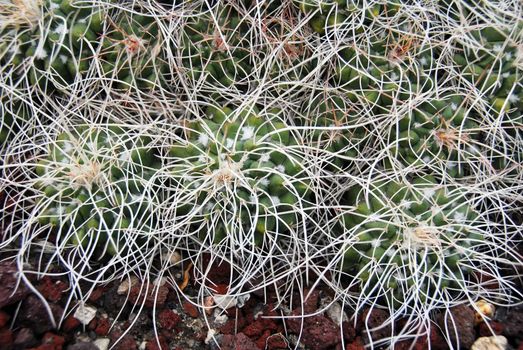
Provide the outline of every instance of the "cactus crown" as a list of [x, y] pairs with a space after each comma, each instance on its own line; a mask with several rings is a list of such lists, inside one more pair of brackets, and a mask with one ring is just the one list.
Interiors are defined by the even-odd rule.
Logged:
[[38, 205], [41, 212], [39, 219], [41, 224], [49, 224], [57, 229], [62, 235], [61, 243], [67, 242], [86, 247], [96, 246], [102, 250], [102, 255], [108, 252], [113, 255], [117, 254], [126, 241], [125, 234], [130, 229], [145, 232], [153, 223], [146, 194], [153, 187], [151, 179], [157, 170], [156, 158], [148, 145], [150, 141], [147, 136], [133, 135], [134, 131], [116, 126], [92, 125], [90, 126], [77, 126], [59, 135], [49, 148], [49, 152], [39, 160], [36, 170], [39, 180], [35, 185], [43, 194]]
[[342, 220], [348, 235], [349, 245], [344, 254], [343, 269], [359, 278], [362, 290], [368, 297], [385, 294], [390, 294], [395, 303], [412, 299], [425, 300], [430, 299], [437, 303], [446, 301], [439, 298], [446, 293], [445, 288], [463, 287], [466, 283], [468, 271], [484, 242], [484, 236], [480, 228], [482, 220], [468, 202], [458, 187], [438, 185], [434, 178], [426, 176], [407, 183], [388, 181], [379, 181], [365, 190], [354, 188], [349, 191], [349, 196], [355, 203], [354, 209], [343, 215]]
[[206, 114], [208, 119], [188, 122], [183, 129], [183, 141], [171, 148], [171, 155], [175, 157], [172, 163], [172, 171], [176, 189], [180, 189], [178, 213], [189, 217], [192, 224], [200, 227], [205, 233], [214, 232], [214, 241], [219, 242], [227, 237], [227, 233], [237, 231], [241, 235], [247, 235], [258, 245], [262, 244], [264, 236], [285, 232], [293, 228], [299, 219], [296, 213], [297, 207], [308, 195], [308, 181], [304, 173], [300, 156], [292, 153], [292, 146], [297, 144], [297, 140], [279, 116], [281, 112], [277, 110], [260, 113], [254, 107], [235, 111], [227, 107], [209, 107]]

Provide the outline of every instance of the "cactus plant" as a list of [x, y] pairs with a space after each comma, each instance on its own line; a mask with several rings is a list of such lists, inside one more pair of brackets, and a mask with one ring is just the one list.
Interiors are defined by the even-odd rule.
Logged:
[[154, 225], [154, 216], [150, 207], [152, 204], [145, 194], [152, 188], [151, 180], [157, 170], [157, 160], [147, 137], [136, 134], [132, 131], [118, 126], [98, 125], [77, 125], [58, 135], [50, 145], [47, 153], [41, 156], [35, 169], [38, 179], [35, 185], [38, 195], [38, 220], [41, 225], [50, 225], [59, 235], [60, 243], [71, 243], [78, 246], [96, 248], [103, 254], [115, 255], [132, 245], [136, 245], [138, 241], [128, 243], [129, 232], [133, 231], [135, 236], [146, 235], [148, 229]]
[[491, 26], [484, 26], [480, 29], [471, 31], [469, 39], [457, 45], [458, 52], [454, 55], [454, 61], [462, 73], [462, 77], [477, 88], [490, 107], [489, 114], [502, 116], [504, 126], [507, 125], [507, 129], [513, 128], [514, 123], [521, 124], [521, 115], [523, 111], [523, 75], [522, 52], [519, 44], [523, 35], [523, 22], [519, 22], [512, 32]]
[[299, 142], [280, 116], [281, 112], [277, 109], [261, 113], [254, 107], [234, 110], [227, 106], [219, 107], [212, 106], [206, 109], [206, 119], [187, 122], [183, 128], [182, 139], [172, 146], [169, 154], [173, 157], [171, 169], [177, 201], [176, 215], [189, 222], [195, 231], [200, 232], [202, 238], [217, 244], [225, 240], [240, 240], [263, 246], [269, 237], [277, 237], [295, 228], [301, 220], [299, 211], [308, 205], [307, 201], [311, 195], [307, 177], [303, 168], [303, 161], [294, 146]]
[[360, 123], [363, 118], [358, 111], [358, 105], [352, 102], [341, 94], [337, 94], [325, 92], [319, 92], [304, 102], [303, 114], [306, 118], [296, 118], [298, 123], [303, 126], [306, 133], [305, 137], [306, 143], [316, 155], [325, 160], [326, 169], [337, 174], [354, 164], [354, 160], [361, 159], [365, 146], [373, 142], [370, 130]]
[[479, 152], [477, 144], [480, 133], [478, 116], [471, 109], [467, 107], [466, 102], [462, 95], [456, 94], [447, 94], [439, 98], [425, 101], [414, 109], [407, 111], [405, 117], [400, 117], [397, 123], [391, 124], [389, 136], [387, 140], [390, 148], [389, 158], [384, 161], [389, 168], [394, 160], [398, 160], [401, 164], [420, 168], [427, 167], [437, 168], [453, 177], [460, 177], [465, 175], [468, 169], [467, 162], [477, 156]]
[[458, 291], [466, 287], [468, 274], [473, 267], [486, 238], [481, 229], [482, 219], [469, 203], [460, 187], [439, 185], [431, 175], [414, 179], [408, 183], [389, 181], [377, 181], [364, 190], [357, 187], [351, 189], [349, 197], [354, 203], [354, 209], [340, 216], [347, 233], [347, 247], [344, 252], [342, 268], [357, 277], [361, 290], [367, 297], [383, 297], [380, 303], [388, 303], [388, 308], [414, 301], [433, 304], [445, 303], [454, 288]]
[[374, 3], [369, 6], [362, 1], [328, 0], [294, 0], [294, 2], [304, 14], [313, 15], [309, 22], [314, 31], [323, 35], [329, 29], [344, 27], [346, 23], [351, 23], [350, 18], [363, 16], [364, 20], [363, 23], [356, 27], [357, 33], [361, 33], [365, 29], [364, 25], [368, 25], [375, 18], [379, 16], [392, 16], [396, 14], [401, 7], [400, 1], [388, 1], [386, 5], [378, 3]]
[[[71, 84], [79, 76], [91, 74], [100, 74], [112, 80], [118, 81], [118, 87], [127, 89], [131, 86], [143, 88], [151, 88], [158, 84], [163, 67], [160, 50], [161, 37], [157, 25], [151, 17], [130, 14], [126, 12], [114, 13], [97, 6], [83, 7], [77, 6], [73, 0], [48, 0], [35, 7], [32, 22], [8, 23], [0, 29], [2, 44], [0, 48], [0, 62], [10, 74], [22, 80], [26, 74], [30, 85], [46, 89], [62, 88]], [[20, 6], [25, 2], [13, 2], [13, 7]]]
[[251, 48], [246, 44], [242, 34], [248, 31], [247, 25], [232, 6], [219, 5], [215, 13], [208, 10], [190, 18], [184, 26], [181, 42], [183, 65], [191, 79], [197, 81], [202, 77], [211, 84], [228, 87], [235, 84], [246, 85], [245, 77], [251, 73], [252, 68], [249, 58]]
[[[8, 95], [6, 94], [0, 98], [0, 115], [3, 117], [0, 121], [0, 149], [1, 149], [12, 140], [29, 120], [30, 112], [26, 105], [16, 98], [12, 97], [8, 100]], [[0, 94], [2, 94], [1, 89]]]

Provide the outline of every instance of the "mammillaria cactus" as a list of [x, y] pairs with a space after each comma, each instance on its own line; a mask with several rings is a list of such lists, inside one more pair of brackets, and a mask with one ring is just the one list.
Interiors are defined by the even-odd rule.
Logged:
[[[43, 89], [62, 88], [74, 82], [77, 77], [88, 73], [119, 81], [118, 87], [127, 89], [131, 86], [150, 88], [158, 84], [163, 66], [160, 50], [161, 36], [153, 18], [124, 12], [110, 11], [94, 5], [82, 7], [71, 0], [48, 0], [41, 3], [34, 2], [31, 12], [31, 17], [26, 16], [16, 21], [7, 21], [0, 29], [1, 44], [0, 49], [0, 62], [5, 66], [4, 71], [22, 80], [28, 75], [30, 85], [37, 85]], [[26, 2], [22, 1], [13, 1], [10, 11], [21, 11]]]
[[136, 242], [128, 243], [129, 231], [135, 232], [134, 236], [146, 235], [148, 228], [154, 225], [154, 218], [150, 208], [152, 199], [145, 197], [153, 186], [151, 181], [156, 171], [156, 160], [153, 149], [149, 145], [150, 140], [146, 137], [135, 133], [135, 131], [117, 126], [97, 125], [73, 127], [57, 136], [56, 140], [49, 146], [49, 152], [41, 157], [35, 169], [39, 179], [35, 184], [38, 191], [39, 201], [37, 205], [39, 213], [38, 218], [40, 224], [49, 225], [58, 231], [60, 240], [86, 247], [96, 247], [102, 251], [113, 255]]
[[[0, 121], [0, 149], [14, 137], [19, 131], [21, 127], [29, 121], [29, 112], [27, 107], [16, 98], [12, 97], [8, 101], [8, 95], [6, 94], [0, 98], [0, 116], [2, 117]], [[0, 89], [0, 94], [3, 92]]]
[[307, 201], [311, 193], [301, 157], [294, 146], [299, 142], [294, 134], [280, 117], [280, 110], [272, 110], [261, 113], [254, 107], [234, 110], [226, 107], [209, 107], [206, 112], [206, 119], [188, 122], [184, 126], [180, 141], [172, 147], [170, 153], [173, 157], [171, 169], [177, 203], [176, 214], [191, 224], [196, 231], [201, 233], [203, 239], [218, 243], [224, 240], [238, 240], [262, 246], [270, 236], [272, 241], [285, 233], [294, 229], [301, 219], [299, 212], [308, 205]]
[[478, 116], [467, 106], [463, 96], [456, 94], [448, 94], [443, 97], [425, 101], [415, 108], [406, 112], [406, 115], [390, 126], [390, 133], [387, 141], [390, 146], [389, 158], [385, 159], [385, 163], [389, 166], [396, 160], [405, 166], [426, 167], [439, 169], [452, 177], [464, 176], [467, 169], [466, 162], [478, 155], [478, 138], [480, 133]]
[[415, 300], [424, 302], [430, 300], [430, 304], [444, 303], [452, 289], [464, 289], [467, 282], [467, 276], [479, 254], [479, 250], [484, 243], [485, 237], [480, 228], [482, 221], [459, 187], [440, 185], [430, 176], [413, 179], [410, 183], [400, 183], [392, 181], [378, 181], [364, 190], [356, 187], [350, 191], [350, 198], [355, 202], [355, 208], [342, 216], [342, 221], [347, 233], [347, 247], [344, 253], [342, 269], [352, 274], [361, 282], [360, 286], [363, 293], [374, 296], [383, 296], [382, 302], [396, 305]]
[[247, 45], [241, 33], [247, 32], [246, 23], [232, 6], [220, 5], [217, 11], [207, 9], [207, 11], [191, 17], [184, 26], [181, 43], [182, 51], [182, 62], [187, 74], [197, 82], [202, 76], [213, 85], [226, 86], [246, 84], [245, 77], [251, 73], [252, 68], [249, 56], [252, 48]]
[[338, 173], [354, 163], [355, 159], [361, 158], [361, 152], [368, 143], [372, 142], [372, 138], [368, 129], [364, 126], [359, 125], [361, 116], [358, 112], [358, 105], [352, 102], [343, 95], [323, 92], [320, 92], [310, 99], [305, 101], [304, 114], [307, 118], [297, 119], [304, 126], [307, 133], [305, 137], [307, 144], [312, 146], [311, 149], [325, 161], [327, 165], [327, 170]]
[[472, 31], [468, 42], [458, 45], [458, 51], [454, 56], [454, 61], [459, 67], [463, 78], [475, 86], [487, 102], [490, 108], [489, 113], [494, 115], [503, 114], [503, 126], [515, 130], [514, 124], [521, 124], [521, 116], [523, 112], [523, 53], [520, 43], [523, 37], [523, 24], [519, 24], [512, 32], [494, 27], [488, 26]]
[[[325, 34], [327, 28], [341, 27], [346, 23], [351, 23], [350, 18], [359, 17], [363, 14], [365, 24], [368, 24], [374, 18], [380, 15], [393, 16], [400, 8], [401, 4], [397, 1], [389, 1], [386, 6], [378, 3], [367, 5], [362, 1], [328, 0], [294, 0], [294, 3], [300, 8], [303, 13], [308, 14], [314, 14], [310, 22], [311, 27], [319, 34]], [[363, 26], [357, 26], [359, 32], [363, 31]]]

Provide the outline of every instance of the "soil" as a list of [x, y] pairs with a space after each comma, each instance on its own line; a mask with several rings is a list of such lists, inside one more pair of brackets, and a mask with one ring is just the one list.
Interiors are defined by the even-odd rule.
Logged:
[[[83, 307], [87, 316], [91, 310], [93, 317], [85, 319], [75, 311], [81, 306], [71, 295], [66, 275], [56, 274], [62, 277], [32, 277], [30, 281], [44, 299], [49, 307], [23, 283], [17, 283], [16, 273], [17, 267], [13, 261], [4, 260], [0, 266], [0, 349], [11, 350], [25, 349], [54, 350], [66, 349], [73, 350], [119, 349], [123, 350], [182, 349], [224, 349], [245, 350], [268, 349], [352, 350], [363, 349], [370, 341], [374, 343], [391, 336], [392, 326], [382, 327], [370, 332], [360, 326], [364, 318], [371, 329], [385, 323], [389, 316], [385, 310], [368, 309], [358, 316], [357, 328], [349, 320], [353, 316], [346, 312], [347, 320], [341, 320], [332, 313], [321, 313], [303, 320], [289, 316], [313, 313], [330, 298], [329, 291], [320, 287], [312, 291], [305, 303], [288, 307], [278, 307], [276, 294], [269, 290], [264, 293], [252, 293], [244, 305], [223, 310], [217, 307], [201, 310], [188, 300], [196, 297], [197, 288], [192, 277], [183, 292], [188, 298], [184, 299], [164, 280], [142, 283], [137, 279], [118, 281], [94, 289]], [[505, 336], [513, 349], [523, 350], [523, 306], [509, 309], [499, 308], [490, 323], [475, 324], [473, 310], [465, 306], [459, 306], [442, 315], [436, 315], [430, 337], [423, 336], [413, 341], [406, 341], [396, 344], [395, 349], [449, 349], [447, 343], [437, 325], [443, 326], [446, 318], [451, 314], [457, 328], [455, 333], [449, 336], [451, 342], [463, 349], [468, 349], [478, 337], [489, 336], [493, 333]], [[228, 278], [221, 274], [229, 269], [217, 267], [212, 275], [216, 290], [226, 291], [227, 286], [221, 283]], [[52, 313], [56, 321], [56, 327], [51, 320], [48, 311]]]

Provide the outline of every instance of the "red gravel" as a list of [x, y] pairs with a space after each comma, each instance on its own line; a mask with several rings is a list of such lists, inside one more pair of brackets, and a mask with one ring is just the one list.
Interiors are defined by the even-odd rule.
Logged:
[[185, 312], [185, 313], [194, 318], [197, 318], [199, 315], [198, 309], [193, 304], [188, 301], [184, 301], [183, 304], [183, 308]]
[[172, 330], [181, 322], [181, 318], [178, 314], [171, 310], [167, 309], [164, 309], [158, 316], [158, 322], [160, 326], [164, 329], [168, 330]]

